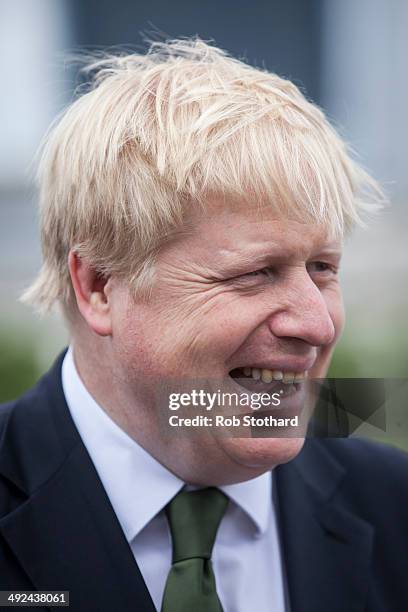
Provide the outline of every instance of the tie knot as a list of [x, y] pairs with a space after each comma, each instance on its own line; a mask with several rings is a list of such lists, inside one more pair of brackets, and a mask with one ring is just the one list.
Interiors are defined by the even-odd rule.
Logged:
[[208, 488], [190, 492], [182, 491], [176, 495], [166, 507], [166, 512], [172, 537], [173, 547], [173, 563], [188, 559], [197, 558], [210, 559], [218, 527], [227, 507], [228, 499], [221, 491], [215, 488]]

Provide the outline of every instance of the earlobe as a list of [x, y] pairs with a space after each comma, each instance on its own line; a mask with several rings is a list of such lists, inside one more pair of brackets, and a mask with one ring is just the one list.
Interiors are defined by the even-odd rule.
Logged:
[[84, 319], [91, 329], [97, 334], [101, 336], [106, 336], [111, 335], [112, 331], [111, 320], [111, 303], [109, 297], [109, 278], [102, 277], [88, 262], [73, 251], [69, 251], [68, 264], [72, 283], [76, 298], [78, 308]]

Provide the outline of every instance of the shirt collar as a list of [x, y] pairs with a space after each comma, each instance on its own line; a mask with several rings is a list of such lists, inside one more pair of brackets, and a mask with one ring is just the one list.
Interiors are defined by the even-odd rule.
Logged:
[[[162, 510], [184, 485], [183, 481], [173, 474], [155, 459], [117, 425], [91, 396], [80, 378], [75, 366], [72, 347], [70, 347], [65, 356], [62, 367], [62, 384], [66, 400], [73, 420], [92, 460], [128, 541], [129, 542]], [[237, 504], [254, 523], [260, 535], [266, 531], [272, 504], [272, 474], [269, 472], [245, 482], [219, 487], [231, 500]]]
[[220, 489], [241, 508], [254, 523], [259, 534], [263, 534], [267, 529], [270, 518], [270, 513], [272, 509], [272, 472], [267, 472], [259, 476], [248, 481], [220, 487]]

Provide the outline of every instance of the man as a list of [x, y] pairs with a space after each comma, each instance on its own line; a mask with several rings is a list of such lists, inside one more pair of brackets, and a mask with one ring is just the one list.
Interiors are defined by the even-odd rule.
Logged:
[[[319, 109], [307, 101], [293, 84], [267, 72], [257, 70], [198, 40], [153, 44], [148, 54], [112, 58], [92, 64], [93, 88], [72, 104], [48, 136], [40, 168], [43, 269], [25, 298], [46, 308], [59, 301], [68, 323], [72, 345], [34, 390], [1, 410], [0, 485], [0, 585], [3, 590], [68, 591], [72, 610], [265, 611], [319, 612], [405, 610], [408, 603], [406, 581], [407, 509], [407, 458], [397, 451], [350, 440], [304, 440], [307, 397], [305, 379], [323, 379], [345, 321], [338, 275], [343, 237], [360, 218], [363, 207], [374, 208], [379, 194], [376, 184], [349, 157], [344, 146]], [[286, 420], [282, 436], [269, 426], [263, 434], [202, 426], [194, 435], [164, 426], [169, 412], [162, 399], [166, 391], [195, 388], [197, 381], [205, 381], [207, 390], [281, 393], [281, 414], [302, 417], [295, 434]], [[278, 414], [278, 408], [256, 414]]]

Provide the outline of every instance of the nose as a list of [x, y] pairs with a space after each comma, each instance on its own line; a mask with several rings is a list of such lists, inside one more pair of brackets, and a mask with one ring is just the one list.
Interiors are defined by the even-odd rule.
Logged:
[[270, 330], [276, 337], [285, 338], [296, 338], [316, 347], [327, 345], [334, 341], [336, 334], [335, 327], [326, 302], [321, 292], [305, 270], [301, 278], [293, 279], [293, 285], [285, 295], [284, 306], [272, 314], [268, 322]]

